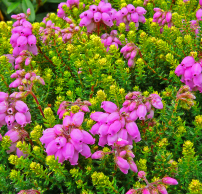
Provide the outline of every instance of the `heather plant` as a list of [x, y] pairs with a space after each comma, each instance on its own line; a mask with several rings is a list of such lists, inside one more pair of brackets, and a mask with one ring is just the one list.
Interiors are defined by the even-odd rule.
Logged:
[[202, 90], [201, 11], [202, 1], [192, 0], [188, 1], [178, 0], [159, 1], [155, 0], [89, 1], [69, 0], [58, 5], [57, 13], [48, 13], [40, 23], [33, 23], [29, 20], [32, 10], [12, 16], [15, 21], [0, 22], [0, 164], [0, 193], [73, 193], [89, 193], [152, 194], [161, 193], [200, 194], [202, 190], [202, 148], [201, 144], [202, 128]]

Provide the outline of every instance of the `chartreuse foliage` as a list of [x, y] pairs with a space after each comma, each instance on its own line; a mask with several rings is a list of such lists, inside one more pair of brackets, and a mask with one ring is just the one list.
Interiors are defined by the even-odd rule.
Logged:
[[[145, 171], [150, 182], [161, 179], [166, 176], [173, 177], [178, 181], [178, 185], [167, 187], [168, 193], [191, 194], [202, 194], [202, 107], [202, 95], [197, 91], [193, 91], [194, 99], [189, 96], [191, 91], [185, 100], [179, 97], [179, 91], [183, 84], [174, 72], [176, 68], [186, 56], [193, 56], [197, 62], [201, 57], [201, 30], [196, 36], [194, 31], [190, 29], [190, 20], [194, 20], [199, 5], [197, 0], [191, 0], [186, 3], [181, 0], [174, 1], [170, 0], [151, 0], [144, 7], [147, 11], [145, 24], [140, 24], [139, 29], [135, 31], [135, 26], [130, 23], [130, 31], [125, 31], [125, 26], [121, 23], [117, 28], [116, 24], [111, 28], [102, 29], [101, 33], [108, 33], [115, 28], [118, 32], [118, 36], [124, 47], [127, 42], [133, 42], [139, 49], [135, 62], [134, 68], [129, 68], [126, 59], [114, 45], [110, 46], [108, 53], [97, 33], [88, 34], [85, 27], [81, 28], [80, 32], [75, 34], [71, 40], [66, 43], [56, 34], [48, 36], [48, 44], [44, 44], [41, 37], [40, 27], [45, 27], [43, 23], [33, 23], [33, 33], [37, 39], [38, 55], [32, 57], [31, 65], [25, 67], [26, 70], [31, 70], [44, 79], [45, 85], [35, 84], [32, 89], [38, 100], [44, 114], [43, 118], [33, 97], [29, 95], [26, 99], [32, 118], [32, 122], [24, 128], [30, 135], [22, 142], [18, 142], [16, 147], [29, 156], [19, 158], [13, 153], [7, 155], [7, 151], [11, 144], [11, 140], [6, 135], [0, 143], [0, 192], [5, 193], [17, 193], [21, 190], [35, 189], [42, 193], [80, 193], [84, 194], [103, 193], [125, 193], [132, 188], [141, 188], [145, 185], [137, 179], [137, 173], [130, 171], [124, 175], [116, 166], [112, 155], [107, 155], [99, 161], [79, 156], [78, 165], [72, 167], [67, 160], [62, 164], [58, 163], [54, 156], [47, 156], [43, 146], [39, 139], [45, 130], [63, 122], [58, 118], [57, 111], [62, 101], [74, 101], [78, 99], [91, 101], [90, 112], [101, 111], [101, 101], [112, 101], [121, 109], [126, 93], [134, 91], [141, 91], [145, 97], [152, 93], [160, 94], [165, 108], [155, 111], [154, 119], [143, 121], [138, 120], [137, 124], [140, 131], [142, 140], [137, 143], [133, 143], [134, 161], [137, 165], [139, 171]], [[15, 71], [4, 54], [12, 54], [13, 49], [9, 41], [13, 22], [0, 22], [0, 90], [11, 94], [15, 89], [8, 87], [13, 80], [9, 77]], [[165, 11], [171, 10], [173, 25], [170, 29], [165, 25], [161, 34], [159, 24], [153, 22], [154, 7], [159, 7]], [[88, 9], [90, 5], [94, 4], [98, 5], [99, 1], [83, 1], [86, 7], [66, 10], [75, 24], [78, 25], [80, 21], [79, 14]], [[111, 2], [113, 8], [119, 9], [130, 3], [136, 7], [143, 6], [144, 0], [115, 0]], [[65, 28], [70, 25], [60, 18], [53, 12], [46, 17], [46, 21], [51, 20], [57, 27]], [[95, 123], [87, 112], [82, 127], [88, 132]], [[102, 149], [105, 153], [110, 151], [108, 146], [103, 148], [98, 146], [98, 137], [96, 134], [96, 143], [90, 146], [92, 153]], [[8, 128], [4, 125], [1, 129], [2, 136], [7, 132]], [[201, 21], [198, 23], [202, 28]]]

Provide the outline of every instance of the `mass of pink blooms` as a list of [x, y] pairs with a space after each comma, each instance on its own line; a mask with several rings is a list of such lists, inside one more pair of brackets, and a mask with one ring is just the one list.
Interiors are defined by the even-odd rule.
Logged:
[[179, 80], [187, 85], [194, 91], [199, 90], [201, 94], [202, 92], [202, 65], [201, 61], [196, 62], [194, 58], [191, 56], [187, 56], [182, 60], [181, 64], [179, 64], [175, 70], [175, 74], [178, 76], [181, 76], [181, 80]]
[[58, 162], [62, 164], [65, 160], [69, 160], [72, 166], [73, 165], [77, 165], [78, 163], [79, 153], [87, 158], [91, 156], [91, 152], [90, 148], [87, 144], [91, 144], [91, 145], [95, 143], [95, 139], [86, 131], [80, 128], [83, 122], [84, 118], [84, 114], [83, 112], [79, 112], [74, 114], [72, 113], [71, 112], [70, 116], [66, 116], [63, 120], [63, 124], [59, 124], [54, 126], [53, 128], [49, 128], [43, 131], [43, 135], [40, 139], [40, 140], [45, 146], [46, 151], [47, 155], [55, 155], [56, 160], [58, 156]]

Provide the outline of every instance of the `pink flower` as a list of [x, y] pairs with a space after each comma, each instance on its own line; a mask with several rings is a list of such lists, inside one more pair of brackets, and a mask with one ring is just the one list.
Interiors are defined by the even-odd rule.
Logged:
[[83, 135], [81, 131], [82, 130], [77, 129], [73, 129], [70, 134], [70, 136], [72, 139], [74, 141], [80, 144], [83, 142]]
[[114, 102], [107, 101], [103, 101], [101, 105], [101, 109], [102, 107], [106, 112], [111, 113], [117, 111], [118, 108], [117, 108], [116, 104], [112, 103]]
[[137, 193], [135, 189], [131, 189], [125, 194], [136, 194]]
[[23, 113], [17, 112], [15, 115], [15, 119], [17, 123], [21, 125], [23, 127], [27, 124], [26, 117]]
[[177, 185], [178, 184], [177, 180], [169, 177], [164, 177], [162, 180], [162, 181], [164, 184], [173, 185]]
[[150, 191], [146, 188], [145, 187], [142, 191], [142, 194], [150, 194]]
[[23, 113], [25, 113], [29, 111], [29, 109], [27, 105], [22, 101], [19, 100], [15, 102], [15, 109], [20, 112]]
[[138, 106], [137, 112], [137, 116], [138, 116], [140, 120], [145, 120], [145, 117], [147, 113], [146, 106], [142, 104]]
[[147, 174], [143, 171], [139, 171], [138, 174], [139, 179], [140, 178], [144, 178], [146, 175]]
[[84, 113], [83, 112], [79, 112], [75, 114], [74, 114], [72, 118], [72, 124], [76, 126], [77, 127], [78, 127], [82, 124], [84, 117]]
[[74, 146], [70, 143], [66, 143], [66, 144], [62, 149], [63, 153], [62, 151], [64, 158], [65, 156], [65, 160], [73, 158], [74, 154]]
[[119, 167], [127, 170], [131, 168], [130, 167], [127, 161], [127, 160], [124, 159], [118, 156], [116, 159], [116, 163]]
[[98, 151], [96, 152], [93, 154], [92, 154], [91, 158], [94, 159], [100, 159], [104, 156], [104, 152], [102, 151]]
[[198, 9], [198, 11], [196, 13], [196, 17], [198, 20], [202, 20], [202, 9]]
[[168, 194], [167, 190], [166, 189], [163, 185], [159, 184], [157, 187], [158, 191], [162, 194]]

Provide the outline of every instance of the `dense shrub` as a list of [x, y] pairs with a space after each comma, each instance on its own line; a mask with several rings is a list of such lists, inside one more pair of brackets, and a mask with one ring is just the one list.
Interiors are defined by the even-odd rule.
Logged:
[[198, 194], [202, 193], [202, 150], [201, 142], [202, 128], [202, 90], [201, 33], [202, 1], [190, 0], [168, 0], [164, 1], [152, 0], [125, 0], [108, 2], [104, 1], [85, 1], [69, 0], [58, 5], [57, 13], [50, 13], [40, 22], [30, 23], [29, 20], [32, 10], [12, 16], [15, 21], [0, 22], [0, 125], [1, 129], [0, 142], [0, 192], [5, 193], [121, 193], [161, 193]]

